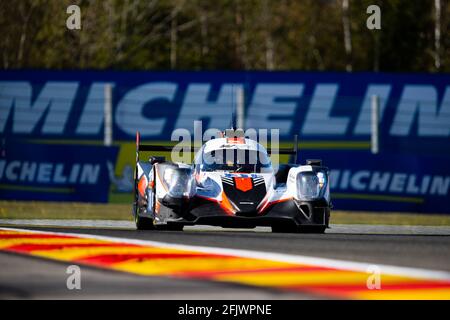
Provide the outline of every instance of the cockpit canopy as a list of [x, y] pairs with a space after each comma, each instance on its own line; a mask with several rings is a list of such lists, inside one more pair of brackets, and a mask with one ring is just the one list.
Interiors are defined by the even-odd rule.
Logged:
[[203, 154], [203, 161], [201, 165], [201, 171], [228, 171], [246, 173], [259, 173], [270, 172], [272, 169], [271, 163], [266, 153], [254, 150], [232, 149], [221, 149]]
[[245, 139], [245, 142], [237, 145], [229, 145], [229, 138], [225, 144], [220, 144], [221, 141], [226, 139], [213, 139], [217, 141], [210, 141], [204, 145], [196, 157], [196, 164], [200, 166], [200, 170], [205, 171], [226, 171], [244, 173], [268, 173], [273, 171], [270, 158], [267, 153], [266, 149], [256, 142], [249, 139]]

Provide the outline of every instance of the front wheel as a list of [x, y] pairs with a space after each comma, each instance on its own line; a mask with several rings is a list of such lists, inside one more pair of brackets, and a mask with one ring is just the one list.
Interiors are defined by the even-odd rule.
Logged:
[[154, 230], [155, 228], [154, 224], [152, 219], [148, 218], [139, 217], [137, 214], [135, 217], [135, 222], [137, 230]]
[[[155, 230], [154, 222], [152, 218], [144, 217], [139, 216], [139, 212], [140, 212], [145, 210], [146, 202], [141, 201], [140, 198], [137, 186], [138, 186], [138, 171], [136, 166], [135, 173], [135, 180], [134, 195], [133, 214], [136, 227], [137, 230]], [[153, 200], [151, 203], [153, 204], [152, 208], [154, 209], [154, 191], [149, 196], [149, 200]]]
[[153, 221], [153, 219], [139, 216], [135, 205], [134, 211], [133, 216], [134, 214], [134, 219], [137, 230], [154, 230], [155, 228]]

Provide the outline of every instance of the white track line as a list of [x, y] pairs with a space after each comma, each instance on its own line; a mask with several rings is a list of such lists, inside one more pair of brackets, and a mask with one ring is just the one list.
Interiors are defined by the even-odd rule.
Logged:
[[62, 227], [85, 228], [122, 228], [135, 229], [135, 225], [134, 221], [122, 220], [105, 220], [71, 219], [0, 219], [0, 225], [20, 227], [29, 226]]
[[[31, 226], [54, 227], [91, 228], [123, 229], [136, 230], [135, 223], [129, 220], [96, 220], [74, 219], [0, 219], [0, 226], [21, 228]], [[331, 224], [331, 229], [327, 230], [326, 234], [347, 234], [351, 233], [364, 235], [365, 234], [375, 234], [380, 235], [384, 234], [407, 235], [441, 235], [443, 236], [450, 235], [450, 226], [403, 226], [381, 225], [347, 225]], [[193, 226], [185, 226], [185, 231], [190, 232], [206, 231], [235, 232], [243, 231], [246, 232], [271, 232], [270, 227], [257, 227], [253, 229], [231, 228], [230, 229], [205, 225], [195, 225]]]
[[294, 255], [277, 253], [223, 248], [176, 244], [156, 241], [121, 238], [106, 236], [72, 233], [57, 232], [41, 231], [25, 229], [0, 227], [0, 230], [18, 231], [39, 233], [71, 236], [116, 242], [169, 248], [174, 249], [187, 250], [212, 254], [219, 254], [228, 255], [246, 258], [251, 258], [291, 263], [312, 265], [361, 272], [368, 273], [368, 268], [375, 265], [380, 269], [382, 274], [406, 276], [414, 278], [422, 278], [440, 280], [450, 280], [450, 272], [439, 271], [416, 268], [402, 267], [390, 265], [356, 262], [333, 259], [298, 255]]

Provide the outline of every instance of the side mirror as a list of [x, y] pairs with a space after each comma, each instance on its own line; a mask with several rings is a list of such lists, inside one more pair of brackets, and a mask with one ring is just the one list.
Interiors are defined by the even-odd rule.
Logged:
[[307, 159], [306, 161], [306, 165], [317, 166], [322, 166], [322, 160], [320, 159]]
[[165, 157], [161, 156], [153, 156], [151, 157], [150, 157], [149, 161], [152, 165], [156, 163], [160, 163], [165, 162]]

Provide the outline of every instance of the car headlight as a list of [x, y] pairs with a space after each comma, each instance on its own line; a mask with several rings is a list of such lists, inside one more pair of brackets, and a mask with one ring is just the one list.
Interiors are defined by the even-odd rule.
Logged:
[[314, 172], [302, 172], [298, 174], [297, 178], [297, 182], [298, 198], [301, 200], [312, 200], [317, 199], [323, 197], [326, 189], [327, 181], [326, 174], [323, 172]]
[[188, 173], [183, 171], [183, 172], [178, 171], [171, 168], [166, 168], [164, 172], [163, 178], [164, 182], [167, 186], [169, 195], [173, 197], [181, 197], [188, 194], [190, 177]]
[[166, 184], [168, 187], [172, 184], [175, 179], [176, 171], [170, 168], [168, 168], [164, 170], [164, 172], [163, 179]]

